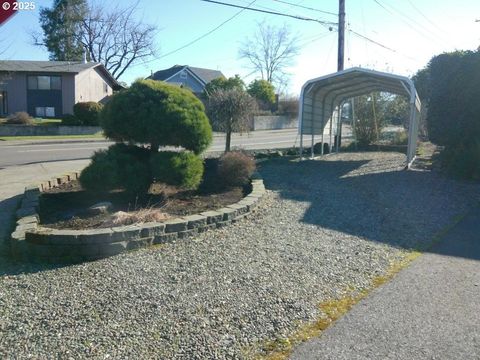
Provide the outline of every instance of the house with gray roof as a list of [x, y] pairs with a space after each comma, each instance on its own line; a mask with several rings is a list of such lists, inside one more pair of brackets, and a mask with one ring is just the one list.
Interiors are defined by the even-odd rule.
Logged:
[[31, 116], [53, 118], [73, 113], [73, 107], [75, 103], [88, 101], [103, 102], [117, 90], [123, 88], [105, 68], [102, 64], [89, 62], [51, 61], [13, 61], [0, 61], [0, 117], [20, 111], [27, 111]]
[[189, 88], [197, 95], [201, 94], [204, 90], [206, 85], [213, 80], [219, 78], [225, 78], [221, 71], [202, 68], [187, 66], [189, 65], [176, 65], [170, 68], [158, 71], [149, 76], [148, 79], [163, 81], [176, 85]]

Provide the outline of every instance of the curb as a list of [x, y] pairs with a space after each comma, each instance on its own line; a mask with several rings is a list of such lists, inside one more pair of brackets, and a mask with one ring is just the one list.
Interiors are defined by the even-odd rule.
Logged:
[[220, 228], [236, 222], [254, 212], [259, 201], [265, 193], [263, 180], [258, 172], [254, 174], [251, 181], [252, 187], [252, 192], [238, 202], [213, 211], [208, 211], [193, 215], [171, 219], [161, 222], [154, 222], [108, 228], [81, 230], [60, 230], [40, 226], [38, 213], [39, 201], [42, 192], [79, 178], [79, 172], [74, 172], [34, 185], [26, 187], [21, 204], [16, 213], [17, 222], [15, 230], [11, 235], [11, 248], [13, 256], [19, 260], [46, 263], [76, 263], [95, 260], [119, 254], [131, 250], [170, 242], [188, 237], [211, 229]]

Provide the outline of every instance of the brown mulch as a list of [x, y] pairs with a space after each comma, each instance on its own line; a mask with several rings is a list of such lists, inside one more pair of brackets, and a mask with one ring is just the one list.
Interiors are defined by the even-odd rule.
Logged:
[[[237, 187], [214, 192], [189, 191], [180, 189], [162, 184], [153, 184], [147, 196], [143, 199], [130, 199], [121, 191], [114, 191], [99, 197], [84, 191], [78, 181], [74, 181], [49, 190], [42, 194], [40, 202], [40, 216], [41, 224], [47, 227], [59, 229], [85, 229], [109, 227], [114, 213], [121, 211], [130, 213], [135, 212], [143, 212], [147, 209], [153, 211], [157, 210], [170, 217], [184, 216], [217, 209], [238, 202], [249, 192], [248, 188]], [[109, 213], [96, 215], [87, 214], [86, 209], [95, 204], [106, 201], [112, 203], [113, 209]]]

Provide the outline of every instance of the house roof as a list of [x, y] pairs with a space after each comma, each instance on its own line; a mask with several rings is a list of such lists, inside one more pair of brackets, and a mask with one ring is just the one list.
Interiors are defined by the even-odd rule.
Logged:
[[148, 78], [156, 80], [166, 81], [181, 71], [185, 69], [201, 80], [205, 85], [217, 78], [224, 77], [221, 71], [209, 69], [187, 66], [189, 65], [174, 65], [173, 67], [155, 72], [155, 73]]
[[117, 81], [105, 68], [102, 63], [94, 62], [89, 62], [85, 63], [81, 61], [36, 61], [14, 60], [0, 60], [0, 71], [15, 72], [53, 73], [71, 73], [76, 74], [91, 68], [98, 68], [106, 77], [113, 89], [118, 90], [123, 88]]
[[35, 61], [13, 60], [2, 60], [0, 63], [0, 71], [21, 72], [51, 72], [74, 73], [78, 73], [93, 67], [100, 65], [100, 63], [95, 63], [89, 62], [89, 63], [69, 61]]

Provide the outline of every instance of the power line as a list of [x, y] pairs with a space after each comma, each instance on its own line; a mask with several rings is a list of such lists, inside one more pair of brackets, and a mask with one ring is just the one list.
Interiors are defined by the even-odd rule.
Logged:
[[252, 0], [246, 7], [242, 9], [226, 20], [221, 23], [217, 26], [211, 30], [204, 34], [187, 43], [180, 47], [152, 60], [144, 62], [141, 64], [146, 64], [163, 58], [173, 54], [183, 49], [192, 45], [206, 37], [214, 32], [224, 25], [232, 20], [246, 10], [258, 0]]
[[411, 60], [416, 61], [414, 58], [407, 55], [401, 53], [396, 50], [385, 45], [362, 34], [359, 33], [351, 29], [348, 29], [348, 31], [357, 36], [369, 42], [387, 50], [401, 55]]
[[319, 35], [315, 35], [315, 36], [303, 39], [304, 41], [298, 46], [303, 47], [310, 44], [320, 40], [326, 37], [332, 33], [333, 32], [328, 31]]
[[368, 37], [357, 32], [353, 30], [349, 29], [348, 31], [349, 31], [353, 34], [359, 37], [376, 45], [393, 52], [397, 52], [397, 51], [391, 48], [376, 41]]
[[279, 0], [271, 0], [274, 1], [292, 6], [293, 6], [305, 9], [322, 13], [330, 15], [337, 16], [337, 14], [335, 13], [322, 10], [314, 8], [301, 5], [285, 1]]
[[[435, 34], [421, 24], [416, 21], [394, 7], [390, 3], [388, 6], [393, 10], [391, 10], [384, 5], [378, 0], [373, 0], [376, 4], [382, 8], [387, 12], [396, 18], [396, 14], [392, 11], [394, 11], [401, 16], [400, 20], [406, 24], [412, 29], [424, 37], [435, 41], [443, 44], [445, 40], [438, 41], [438, 35]], [[437, 37], [437, 39], [427, 34], [425, 30], [429, 33]], [[423, 31], [418, 30], [422, 27]], [[418, 28], [414, 27], [415, 24]]]
[[205, 2], [212, 3], [220, 5], [228, 6], [252, 11], [264, 13], [281, 16], [293, 18], [299, 20], [307, 21], [311, 21], [319, 23], [325, 26], [333, 25], [337, 25], [337, 23], [320, 20], [306, 17], [287, 14], [274, 11], [260, 10], [262, 9], [245, 7], [243, 6], [234, 4], [211, 0], [199, 0]]
[[249, 9], [249, 6], [253, 5], [257, 0], [252, 0], [248, 5], [220, 24], [216, 27], [204, 34], [200, 36], [186, 44], [156, 59], [160, 59], [170, 55], [196, 43], [217, 30], [224, 25], [232, 20], [239, 15], [244, 11]]
[[408, 0], [409, 4], [427, 21], [437, 29], [442, 32], [444, 33], [444, 30], [442, 29], [429, 19], [420, 9], [416, 6], [415, 5], [411, 0]]
[[[280, 9], [258, 4], [256, 4], [256, 7], [274, 12], [278, 12], [281, 11]], [[294, 13], [285, 10], [285, 11], [282, 12], [286, 12], [292, 15], [303, 16], [305, 16], [305, 14], [296, 12]], [[237, 0], [247, 4], [250, 1], [246, 0]], [[291, 8], [292, 6], [288, 7]], [[274, 1], [276, 0], [271, 0]], [[242, 3], [241, 5], [243, 5]]]

